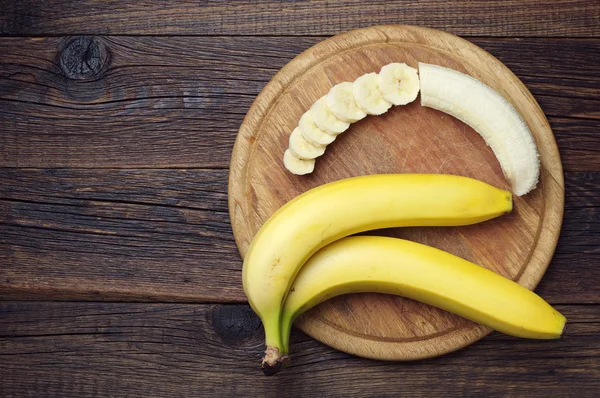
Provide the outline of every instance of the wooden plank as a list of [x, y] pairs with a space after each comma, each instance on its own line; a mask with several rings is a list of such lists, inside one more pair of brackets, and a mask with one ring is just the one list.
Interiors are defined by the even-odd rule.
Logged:
[[[94, 74], [70, 47], [74, 38], [0, 38], [0, 126], [4, 127], [0, 140], [0, 167], [227, 167], [237, 130], [252, 101], [271, 77], [292, 58], [323, 38], [281, 37], [96, 37], [84, 43], [98, 45], [99, 57], [106, 57]], [[600, 95], [600, 40], [543, 39], [501, 40], [476, 38], [472, 40], [501, 59], [526, 83], [550, 118], [562, 153], [565, 169], [571, 171], [599, 171], [600, 161], [590, 144], [598, 127]], [[527, 62], [523, 62], [523, 52], [527, 53]], [[578, 59], [568, 64], [564, 59]], [[583, 131], [588, 140], [578, 136]], [[66, 53], [68, 62], [60, 60]]]
[[4, 1], [2, 5], [3, 12], [0, 16], [0, 34], [19, 35], [111, 34], [144, 35], [154, 34], [207, 35], [325, 35], [371, 25], [403, 23], [443, 29], [459, 35], [494, 36], [600, 36], [600, 5], [595, 1], [555, 1], [543, 0], [532, 3], [513, 0], [507, 1], [453, 1], [433, 0], [426, 3], [402, 0], [388, 1], [379, 0], [366, 2], [357, 0], [335, 1], [290, 2], [278, 0], [255, 1], [239, 0], [225, 3], [216, 1], [194, 2], [188, 0], [171, 3], [151, 1], [123, 2], [111, 1], [109, 6], [102, 0], [86, 0], [73, 3], [58, 0], [44, 1], [27, 0], [18, 2]]
[[0, 228], [1, 297], [74, 299], [168, 300], [191, 301], [239, 301], [243, 299], [241, 288], [240, 260], [230, 228], [226, 192], [227, 170], [73, 170], [69, 169], [41, 170], [5, 169], [1, 171]]
[[594, 397], [600, 388], [600, 306], [557, 306], [569, 320], [567, 334], [560, 340], [542, 341], [519, 339], [495, 333], [460, 351], [437, 358], [409, 363], [373, 361], [351, 356], [325, 346], [298, 332], [294, 332], [291, 347], [291, 365], [273, 378], [262, 377], [259, 367], [264, 337], [260, 322], [247, 305], [209, 305], [1, 302], [0, 310], [0, 371], [3, 376], [0, 391], [1, 396], [69, 397], [148, 396], [333, 396], [355, 397], [376, 396], [445, 397], [468, 396], [546, 396], [550, 388], [554, 397]]
[[[103, 300], [206, 302], [246, 302], [241, 283], [241, 261], [232, 236], [227, 209], [227, 170], [177, 170], [59, 169], [0, 169], [0, 299]], [[537, 291], [552, 303], [600, 303], [600, 270], [597, 266], [600, 242], [600, 173], [567, 173], [566, 178], [566, 212], [561, 236], [555, 256]]]
[[[4, 102], [0, 111], [0, 124], [6, 128], [0, 136], [0, 167], [25, 167], [46, 168], [50, 167], [127, 168], [227, 168], [239, 125], [252, 101], [251, 96], [242, 101], [232, 97], [228, 104], [233, 104], [238, 100], [245, 103], [239, 110], [227, 109], [222, 112], [184, 108], [168, 108], [169, 102], [176, 103], [182, 98], [156, 99], [163, 109], [149, 109], [152, 99], [124, 100], [133, 107], [129, 115], [121, 116], [119, 109], [97, 110], [58, 109], [41, 104]], [[578, 115], [584, 113], [588, 116], [596, 113], [598, 108], [595, 100], [574, 100], [556, 97], [543, 97], [538, 99], [544, 110], [553, 109], [558, 113], [565, 111], [565, 116], [576, 115], [571, 117], [548, 117], [560, 151], [564, 170], [572, 172], [600, 170], [600, 161], [596, 150], [597, 141], [596, 134], [600, 120], [580, 119]]]
[[[58, 60], [72, 41], [68, 39], [5, 39], [0, 40], [0, 52], [7, 51], [0, 62], [0, 73], [3, 83], [0, 87], [0, 124], [4, 127], [0, 142], [0, 165], [34, 167], [227, 167], [232, 146], [241, 120], [254, 98], [274, 73], [297, 53], [289, 51], [285, 44], [274, 40], [173, 38], [110, 38], [92, 42], [108, 49], [104, 68], [92, 76], [82, 75], [73, 79], [67, 78]], [[314, 43], [314, 39], [297, 40], [294, 50], [300, 51]]]

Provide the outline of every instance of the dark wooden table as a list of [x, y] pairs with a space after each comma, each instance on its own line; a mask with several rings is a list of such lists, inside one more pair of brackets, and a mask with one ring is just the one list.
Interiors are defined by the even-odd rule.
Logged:
[[[167, 396], [523, 396], [600, 396], [600, 3], [596, 1], [419, 1], [208, 1], [0, 0], [0, 349], [0, 397]], [[258, 368], [263, 346], [262, 325], [246, 304], [241, 284], [241, 261], [233, 241], [227, 209], [227, 169], [237, 129], [254, 98], [275, 72], [302, 51], [331, 35], [358, 27], [391, 23], [417, 24], [438, 28], [467, 38], [499, 58], [524, 81], [544, 109], [555, 133], [565, 169], [566, 191], [565, 219], [556, 255], [537, 291], [566, 315], [570, 322], [567, 335], [559, 341], [526, 341], [495, 333], [463, 350], [439, 358], [411, 363], [387, 363], [357, 358], [327, 347], [296, 331], [293, 338], [292, 366], [275, 377], [264, 378]]]

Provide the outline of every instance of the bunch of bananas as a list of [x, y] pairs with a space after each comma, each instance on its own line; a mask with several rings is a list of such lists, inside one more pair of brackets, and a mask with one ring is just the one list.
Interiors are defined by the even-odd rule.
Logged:
[[[510, 212], [513, 205], [511, 193], [467, 177], [438, 174], [389, 174], [356, 177], [334, 182], [312, 189], [290, 201], [269, 218], [254, 238], [246, 255], [243, 267], [243, 286], [251, 306], [263, 322], [267, 347], [262, 365], [266, 375], [276, 373], [289, 352], [289, 336], [292, 323], [297, 316], [326, 299], [342, 294], [358, 292], [377, 292], [404, 296], [441, 308], [504, 333], [519, 337], [544, 339], [557, 338], [562, 335], [566, 319], [539, 296], [516, 283], [482, 267], [440, 250], [417, 243], [392, 238], [350, 235], [374, 229], [410, 226], [462, 226], [486, 221]], [[516, 194], [524, 194], [535, 187], [539, 173], [537, 149], [529, 131], [518, 114], [498, 93], [479, 87], [482, 83], [459, 73], [432, 65], [423, 65], [420, 86], [416, 70], [403, 64], [389, 64], [379, 72], [363, 75], [354, 82], [338, 84], [303, 115], [290, 137], [290, 148], [285, 152], [284, 162], [288, 170], [300, 175], [313, 170], [314, 160], [351, 123], [370, 115], [380, 114], [392, 107], [414, 101], [421, 87], [423, 104], [447, 111], [477, 128], [502, 160], [501, 165]], [[495, 107], [491, 105], [455, 105], [464, 99], [454, 91], [462, 85], [482, 92], [486, 102], [497, 102], [498, 112], [506, 119], [500, 124], [502, 131], [495, 131], [488, 121]], [[510, 146], [523, 143], [516, 161]], [[507, 132], [512, 123], [520, 130]]]

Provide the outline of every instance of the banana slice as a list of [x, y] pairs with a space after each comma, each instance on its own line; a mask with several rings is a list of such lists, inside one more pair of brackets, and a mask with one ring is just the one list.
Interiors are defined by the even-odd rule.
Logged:
[[307, 160], [314, 159], [322, 155], [325, 151], [325, 147], [312, 145], [303, 138], [299, 127], [296, 127], [291, 134], [289, 140], [289, 149], [297, 158]]
[[308, 160], [300, 159], [293, 155], [290, 149], [287, 149], [284, 153], [283, 161], [285, 166], [287, 170], [296, 175], [303, 175], [311, 173], [314, 169], [315, 164], [315, 160], [313, 159]]
[[355, 101], [353, 90], [353, 84], [350, 82], [345, 82], [338, 84], [331, 89], [327, 96], [327, 104], [332, 114], [336, 116], [339, 119], [345, 122], [352, 123], [356, 122], [366, 117], [366, 113], [359, 108]]
[[349, 123], [338, 119], [330, 110], [327, 104], [327, 96], [323, 96], [312, 105], [310, 109], [311, 115], [314, 121], [319, 128], [325, 132], [332, 135], [337, 135], [345, 131], [349, 128]]
[[417, 70], [403, 63], [391, 63], [382, 67], [379, 76], [379, 89], [385, 99], [395, 105], [405, 105], [415, 100], [418, 94], [420, 86]]
[[370, 115], [380, 115], [386, 112], [393, 105], [384, 98], [379, 89], [379, 78], [377, 73], [369, 73], [357, 78], [353, 84], [353, 92], [356, 103], [363, 111]]
[[299, 122], [299, 126], [302, 137], [308, 142], [316, 146], [325, 146], [331, 144], [335, 140], [336, 136], [325, 133], [324, 131], [318, 128], [313, 119], [309, 110], [302, 115]]

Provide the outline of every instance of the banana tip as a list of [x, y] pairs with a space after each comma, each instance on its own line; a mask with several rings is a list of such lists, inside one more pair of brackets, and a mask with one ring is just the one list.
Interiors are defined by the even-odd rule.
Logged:
[[506, 198], [507, 202], [509, 202], [508, 208], [505, 212], [504, 214], [510, 213], [514, 208], [514, 200], [513, 195], [509, 192], [507, 190], [506, 194]]
[[289, 358], [285, 355], [281, 354], [278, 348], [274, 347], [268, 347], [265, 351], [265, 355], [262, 362], [262, 369], [265, 376], [270, 376], [274, 375], [279, 372], [283, 363]]
[[565, 324], [564, 324], [561, 332], [559, 338], [565, 336], [567, 329], [567, 325], [565, 321]]

